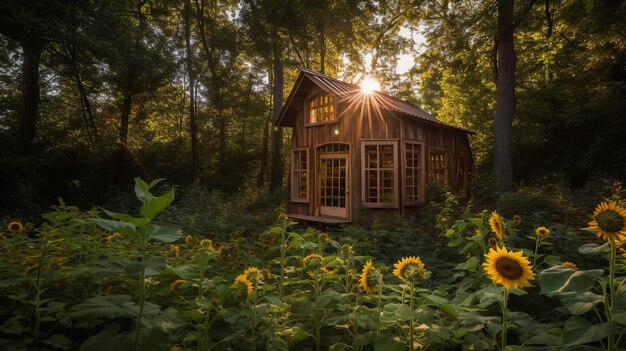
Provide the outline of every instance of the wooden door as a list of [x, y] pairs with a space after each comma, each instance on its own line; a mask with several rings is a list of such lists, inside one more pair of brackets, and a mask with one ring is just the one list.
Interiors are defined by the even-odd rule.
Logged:
[[345, 153], [320, 154], [319, 176], [320, 192], [319, 196], [320, 204], [320, 215], [330, 216], [344, 218], [349, 218], [350, 209], [349, 186], [349, 154]]

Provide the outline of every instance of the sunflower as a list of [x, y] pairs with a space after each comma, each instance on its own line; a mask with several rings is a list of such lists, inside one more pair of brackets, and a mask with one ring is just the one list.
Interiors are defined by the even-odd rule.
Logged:
[[251, 266], [252, 267], [248, 267], [243, 273], [249, 281], [252, 278], [257, 278], [260, 272], [260, 271], [257, 267]]
[[187, 282], [187, 280], [181, 279], [176, 279], [171, 285], [170, 283], [170, 288], [174, 290], [175, 290], [179, 287], [178, 286], [182, 285], [182, 284]]
[[519, 215], [514, 215], [513, 218], [514, 223], [518, 225], [521, 224], [522, 220], [521, 216]]
[[486, 262], [483, 263], [483, 268], [494, 283], [502, 284], [508, 290], [511, 286], [518, 288], [530, 285], [529, 281], [534, 279], [534, 275], [532, 272], [532, 267], [527, 257], [524, 256], [522, 251], [515, 252], [509, 251], [504, 247], [491, 248], [489, 252], [485, 254]]
[[547, 228], [543, 226], [542, 226], [535, 228], [535, 233], [538, 238], [542, 240], [545, 240], [549, 234], [550, 232], [551, 231]]
[[497, 247], [498, 241], [495, 237], [491, 237], [488, 239], [488, 243], [490, 247]]
[[193, 236], [191, 234], [187, 235], [184, 239], [184, 242], [187, 244], [193, 240]]
[[253, 285], [248, 279], [245, 273], [238, 276], [237, 276], [235, 280], [233, 285], [238, 286], [236, 285], [240, 285], [244, 287], [248, 296], [251, 296], [253, 292]]
[[24, 229], [24, 225], [19, 221], [13, 221], [9, 223], [7, 227], [10, 232], [20, 232]]
[[200, 248], [205, 248], [212, 252], [215, 251], [214, 245], [212, 240], [208, 239], [204, 239], [200, 241]]
[[490, 227], [497, 237], [499, 241], [503, 241], [504, 233], [504, 227], [502, 217], [494, 210], [491, 214], [489, 220]]
[[561, 264], [564, 266], [566, 266], [572, 268], [572, 269], [576, 270], [578, 269], [576, 265], [577, 264], [573, 264], [575, 263], [568, 261], [566, 261]]
[[373, 288], [369, 285], [368, 280], [370, 272], [373, 266], [372, 260], [368, 260], [365, 264], [362, 270], [360, 279], [359, 280], [360, 284], [365, 291], [367, 293], [371, 293]]
[[176, 257], [179, 257], [180, 253], [180, 247], [177, 245], [171, 245], [170, 247], [170, 251], [174, 253]]
[[316, 253], [312, 253], [304, 257], [302, 261], [303, 265], [309, 267], [307, 266], [314, 265], [319, 266], [322, 260], [323, 259], [321, 255]]
[[597, 231], [597, 236], [606, 240], [617, 241], [626, 241], [626, 209], [617, 204], [614, 200], [609, 202], [601, 202], [596, 208], [593, 214], [593, 220], [588, 223], [589, 229]]
[[322, 269], [322, 271], [328, 274], [333, 274], [337, 272], [338, 271], [338, 267], [330, 266], [323, 266]]
[[424, 264], [419, 257], [411, 256], [400, 259], [394, 266], [393, 274], [399, 278], [407, 282], [414, 282], [421, 279], [426, 278], [427, 274]]

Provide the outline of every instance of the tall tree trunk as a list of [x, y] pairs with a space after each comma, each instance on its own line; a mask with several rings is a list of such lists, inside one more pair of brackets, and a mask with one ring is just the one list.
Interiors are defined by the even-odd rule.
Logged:
[[496, 76], [497, 92], [494, 137], [494, 161], [495, 171], [502, 177], [503, 183], [506, 189], [511, 189], [513, 177], [512, 160], [512, 122], [515, 105], [514, 89], [515, 87], [515, 55], [513, 39], [513, 33], [514, 29], [513, 16], [514, 0], [498, 0], [498, 12], [496, 42], [497, 58], [497, 66]]
[[[270, 181], [269, 190], [274, 191], [282, 187], [283, 183], [284, 165], [282, 153], [283, 143], [283, 131], [281, 127], [277, 126], [274, 130], [272, 144], [273, 155], [272, 159]], [[283, 104], [284, 76], [284, 69], [280, 50], [274, 50], [273, 67], [274, 76], [273, 93], [273, 116], [275, 121], [280, 112]]]
[[325, 66], [326, 46], [325, 29], [325, 25], [322, 24], [320, 31], [320, 72], [325, 75]]
[[94, 143], [94, 137], [97, 136], [97, 129], [89, 97], [83, 82], [80, 68], [78, 60], [78, 53], [75, 45], [70, 45], [66, 48], [69, 52], [68, 54], [74, 77], [78, 90], [81, 103], [81, 110], [88, 135], [92, 143]]
[[214, 47], [209, 45], [205, 25], [208, 25], [210, 39], [216, 37], [214, 21], [211, 19], [205, 22], [204, 9], [207, 7], [206, 0], [195, 0], [196, 11], [197, 13], [196, 17], [202, 46], [206, 56], [209, 70], [211, 77], [211, 85], [212, 89], [210, 97], [216, 110], [218, 126], [218, 157], [221, 165], [226, 161], [227, 139], [227, 120], [224, 114], [224, 109], [222, 101], [222, 83], [218, 74], [218, 69], [219, 59], [215, 53]]
[[39, 70], [39, 64], [41, 55], [43, 48], [42, 44], [39, 40], [30, 38], [22, 38], [20, 42], [22, 49], [23, 60], [22, 69], [22, 89], [21, 106], [18, 123], [16, 143], [16, 153], [21, 156], [28, 156], [32, 151], [38, 113], [38, 108], [40, 97]]
[[242, 127], [240, 143], [240, 149], [241, 157], [245, 153], [246, 143], [246, 124], [248, 116], [248, 112], [251, 98], [253, 90], [253, 75], [251, 71], [248, 76], [248, 88], [246, 98], [242, 115]]
[[186, 66], [189, 79], [189, 107], [191, 142], [192, 166], [191, 172], [194, 183], [197, 181], [199, 164], [199, 160], [197, 140], [197, 120], [196, 116], [195, 87], [195, 73], [193, 67], [193, 61], [191, 43], [191, 5], [190, 0], [185, 0], [184, 7], [184, 26], [186, 49]]
[[121, 144], [126, 145], [127, 143], [128, 137], [129, 119], [132, 108], [133, 100], [133, 96], [131, 92], [126, 88], [123, 94], [123, 99], [121, 109], [120, 123], [119, 132], [119, 140]]
[[[268, 174], [269, 148], [269, 130], [273, 113], [272, 102], [270, 98], [269, 105], [268, 114], [263, 131], [262, 148], [261, 160], [259, 173], [257, 179], [257, 188], [264, 188]], [[269, 85], [273, 87], [273, 73], [272, 69], [268, 69]]]

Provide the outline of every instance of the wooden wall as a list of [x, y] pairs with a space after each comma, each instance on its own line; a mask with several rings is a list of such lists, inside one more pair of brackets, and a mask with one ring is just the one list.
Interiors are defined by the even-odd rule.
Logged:
[[[307, 99], [322, 92], [318, 87], [309, 91], [305, 99], [298, 99], [297, 116], [293, 132], [292, 147], [309, 147], [309, 204], [288, 202], [288, 213], [315, 215], [317, 204], [319, 200], [317, 177], [318, 154], [317, 147], [329, 143], [348, 143], [350, 150], [349, 174], [351, 217], [352, 221], [358, 221], [364, 206], [361, 201], [361, 140], [393, 140], [397, 142], [398, 156], [397, 164], [401, 166], [404, 164], [402, 152], [402, 146], [405, 140], [423, 141], [425, 148], [423, 166], [428, 176], [428, 148], [439, 148], [447, 150], [447, 182], [454, 191], [469, 194], [469, 185], [464, 189], [456, 189], [457, 181], [457, 157], [462, 157], [467, 169], [471, 171], [472, 162], [467, 133], [456, 129], [431, 124], [414, 117], [402, 115], [383, 110], [377, 109], [366, 101], [337, 101], [338, 122], [306, 126], [306, 112]], [[396, 179], [402, 200], [402, 166], [398, 173], [400, 179]], [[469, 184], [469, 177], [464, 183]], [[401, 200], [398, 207], [402, 208]]]

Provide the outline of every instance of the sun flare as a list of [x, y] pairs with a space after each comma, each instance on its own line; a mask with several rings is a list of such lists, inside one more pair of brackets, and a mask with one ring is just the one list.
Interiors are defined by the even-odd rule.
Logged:
[[380, 91], [381, 87], [380, 83], [376, 80], [370, 77], [366, 77], [366, 78], [362, 80], [360, 84], [361, 90], [364, 94], [370, 94], [374, 92], [375, 91]]

